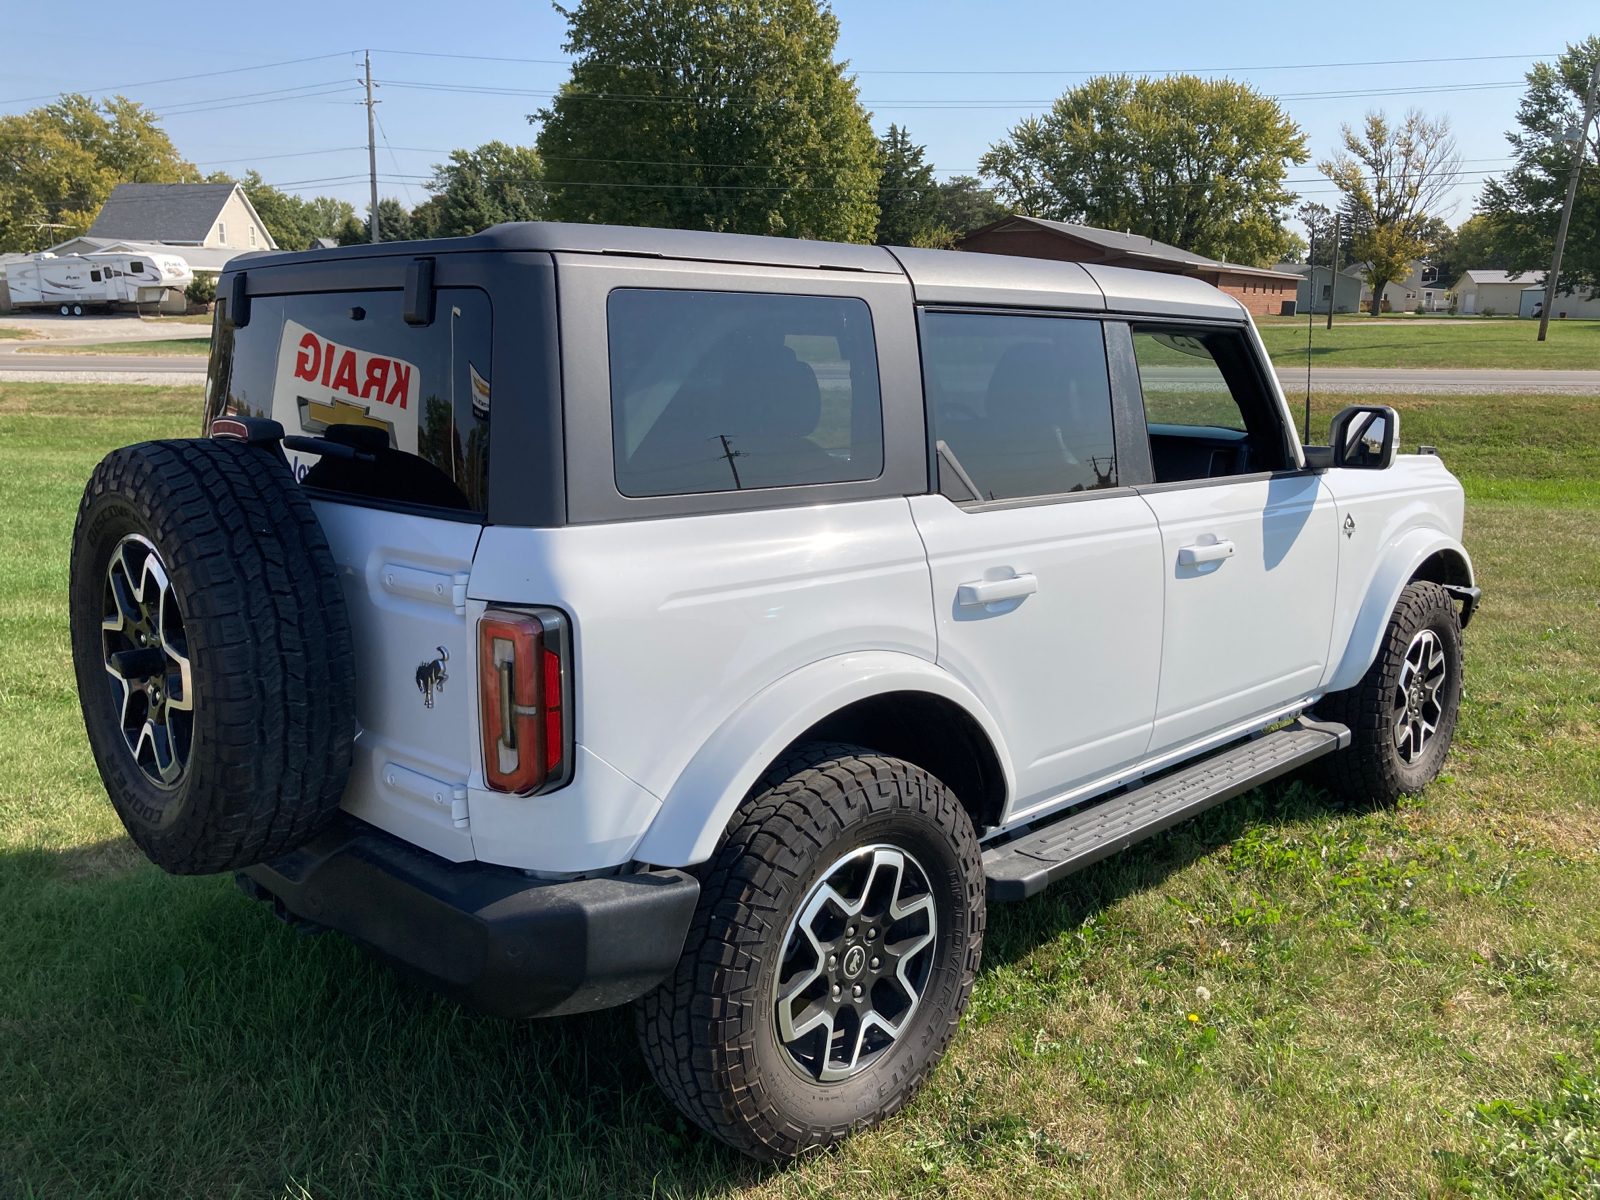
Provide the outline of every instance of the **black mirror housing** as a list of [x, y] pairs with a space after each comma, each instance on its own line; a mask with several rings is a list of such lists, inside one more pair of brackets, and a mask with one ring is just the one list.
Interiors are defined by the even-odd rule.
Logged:
[[1358, 469], [1387, 469], [1393, 465], [1399, 442], [1399, 414], [1393, 407], [1382, 405], [1358, 405], [1344, 408], [1334, 417], [1330, 427], [1330, 441], [1334, 467]]

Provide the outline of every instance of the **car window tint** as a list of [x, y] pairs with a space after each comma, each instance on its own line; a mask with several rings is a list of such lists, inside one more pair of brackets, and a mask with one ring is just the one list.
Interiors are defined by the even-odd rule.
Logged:
[[1109, 379], [1102, 330], [1098, 321], [1065, 318], [932, 312], [924, 315], [921, 329], [927, 402], [934, 433], [941, 491], [955, 502], [1004, 500], [1069, 493], [1118, 486]]
[[223, 297], [208, 383], [208, 406], [213, 415], [271, 416], [290, 434], [340, 442], [357, 451], [355, 458], [287, 449], [287, 460], [298, 481], [327, 492], [480, 513], [487, 510], [492, 316], [489, 297], [483, 290], [441, 288], [436, 291], [436, 320], [424, 327], [404, 322], [400, 291], [349, 292], [256, 297], [249, 325], [235, 329], [227, 319]]
[[853, 298], [618, 288], [607, 298], [615, 476], [619, 491], [628, 496], [657, 496], [865, 480], [881, 475], [883, 463], [881, 402], [870, 312], [866, 302]]

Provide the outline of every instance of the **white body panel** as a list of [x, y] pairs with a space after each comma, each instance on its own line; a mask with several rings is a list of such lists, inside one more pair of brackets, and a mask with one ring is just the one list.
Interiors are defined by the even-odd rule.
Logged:
[[1337, 523], [1332, 496], [1314, 475], [1282, 476], [1154, 490], [1144, 496], [1160, 521], [1165, 553], [1166, 601], [1159, 701], [1150, 752], [1158, 753], [1317, 692], [1326, 672], [1338, 569]]
[[[400, 514], [356, 505], [313, 501], [343, 581], [356, 652], [357, 752], [342, 806], [352, 814], [455, 862], [475, 858], [470, 827], [458, 827], [455, 803], [481, 775], [476, 749], [477, 705], [466, 583], [481, 529], [477, 524]], [[416, 681], [417, 667], [438, 657], [441, 645], [449, 653], [447, 682], [428, 708]]]
[[1421, 563], [1436, 552], [1449, 551], [1471, 566], [1461, 541], [1465, 499], [1460, 485], [1436, 455], [1399, 455], [1389, 470], [1335, 470], [1325, 475], [1326, 485], [1336, 500], [1340, 530], [1338, 591], [1329, 668], [1322, 685], [1325, 690], [1342, 690], [1357, 682], [1374, 657], [1380, 636], [1401, 590]]
[[[967, 512], [940, 495], [913, 497], [912, 510], [928, 553], [939, 636], [938, 664], [973, 691], [1005, 731], [1016, 782], [1007, 815], [1029, 810], [1071, 787], [1138, 762], [1149, 744], [1161, 660], [1162, 586], [1161, 537], [1150, 508], [1132, 491], [1097, 497]], [[1031, 593], [984, 604], [984, 582], [999, 583], [1032, 576]]]
[[[695, 754], [739, 708], [780, 678], [825, 658], [861, 650], [887, 651], [933, 661], [936, 649], [925, 556], [904, 498], [800, 508], [778, 509], [550, 529], [487, 527], [474, 566], [469, 595], [487, 603], [552, 605], [573, 617], [576, 740], [580, 746], [652, 798], [665, 798]], [[631, 842], [613, 816], [599, 814], [542, 831], [545, 858], [538, 864], [521, 860], [513, 848], [529, 844], [521, 833], [503, 847], [476, 828], [479, 857], [550, 869], [581, 870], [591, 866], [554, 865], [593, 857], [581, 831], [589, 819], [606, 825], [608, 843], [633, 845], [647, 829], [654, 809], [608, 779], [601, 791], [590, 791], [582, 779], [537, 801], [505, 800], [532, 812], [550, 805], [625, 807], [634, 822]]]

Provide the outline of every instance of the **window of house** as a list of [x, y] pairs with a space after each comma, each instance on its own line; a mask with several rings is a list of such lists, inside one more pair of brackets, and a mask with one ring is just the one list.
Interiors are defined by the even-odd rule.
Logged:
[[1102, 329], [1099, 321], [1068, 318], [933, 312], [924, 315], [921, 327], [925, 394], [935, 442], [940, 492], [959, 504], [1075, 493], [1119, 485], [1108, 370]]
[[253, 225], [249, 229], [248, 237], [249, 245], [254, 248], [257, 244], [257, 233]]
[[218, 222], [217, 226], [217, 230], [219, 241], [222, 245], [227, 245], [226, 227], [224, 222]]
[[619, 492], [630, 497], [662, 496], [876, 479], [883, 470], [882, 409], [869, 305], [856, 298], [618, 288], [607, 299], [615, 479]]
[[1284, 469], [1286, 457], [1275, 400], [1264, 387], [1245, 339], [1239, 332], [1178, 327], [1135, 326], [1133, 334], [1156, 480], [1161, 483]]

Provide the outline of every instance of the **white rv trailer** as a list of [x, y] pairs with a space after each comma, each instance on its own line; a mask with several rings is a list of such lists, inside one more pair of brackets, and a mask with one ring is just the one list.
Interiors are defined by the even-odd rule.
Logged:
[[7, 265], [6, 276], [14, 308], [57, 308], [64, 315], [79, 315], [91, 308], [158, 304], [170, 289], [182, 290], [195, 278], [186, 260], [176, 254], [108, 253], [59, 256], [46, 252]]

